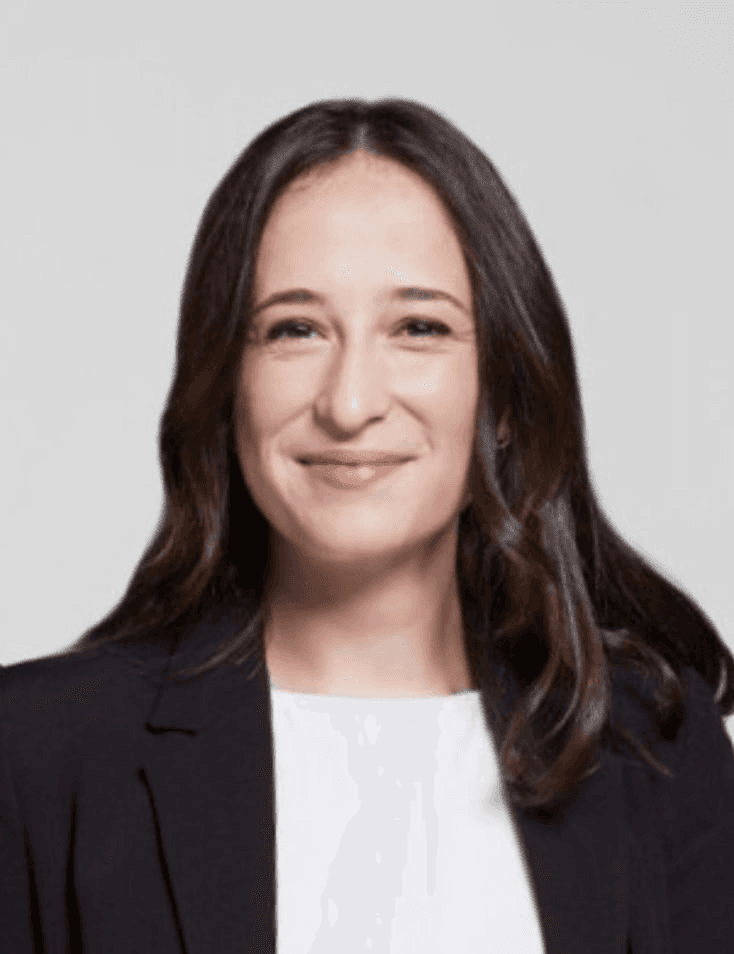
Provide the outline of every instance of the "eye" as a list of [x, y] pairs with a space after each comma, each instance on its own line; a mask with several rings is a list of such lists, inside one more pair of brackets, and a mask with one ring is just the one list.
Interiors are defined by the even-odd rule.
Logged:
[[306, 323], [293, 320], [286, 320], [278, 323], [269, 330], [266, 336], [267, 341], [279, 340], [281, 337], [283, 332], [293, 329], [304, 328], [314, 330], [312, 326]]
[[440, 336], [444, 336], [450, 334], [450, 328], [441, 322], [421, 319], [410, 319], [401, 327], [411, 327], [422, 326], [436, 332]]
[[[266, 341], [282, 340], [284, 332], [295, 330], [317, 331], [312, 324], [307, 322], [290, 319], [278, 323], [269, 330], [266, 336]], [[451, 329], [441, 322], [422, 319], [410, 319], [401, 326], [401, 330], [408, 328], [422, 327], [437, 334], [429, 337], [445, 336], [451, 333]]]

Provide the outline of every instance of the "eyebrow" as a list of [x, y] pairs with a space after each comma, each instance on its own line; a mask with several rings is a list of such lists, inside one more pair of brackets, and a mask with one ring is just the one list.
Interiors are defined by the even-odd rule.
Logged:
[[[252, 310], [252, 317], [272, 306], [278, 304], [325, 304], [326, 300], [324, 296], [305, 288], [299, 288], [275, 293], [269, 296]], [[401, 286], [393, 290], [390, 296], [391, 301], [448, 301], [464, 313], [468, 314], [466, 307], [455, 297], [444, 291], [413, 286]]]

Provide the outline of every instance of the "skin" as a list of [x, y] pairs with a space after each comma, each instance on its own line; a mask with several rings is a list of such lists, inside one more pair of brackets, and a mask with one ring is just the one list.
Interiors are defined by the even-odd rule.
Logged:
[[[234, 405], [235, 442], [244, 480], [270, 527], [272, 560], [265, 597], [265, 656], [271, 681], [278, 689], [330, 695], [396, 697], [447, 695], [473, 686], [467, 664], [455, 564], [459, 512], [469, 502], [468, 481], [479, 388], [476, 340], [469, 273], [449, 215], [435, 191], [416, 174], [397, 163], [359, 150], [292, 183], [277, 201], [266, 224], [256, 258], [253, 301], [256, 307], [274, 292], [305, 287], [324, 296], [324, 304], [277, 304], [255, 315], [240, 365]], [[317, 479], [297, 459], [307, 453], [340, 448], [376, 449], [412, 453], [416, 458], [372, 485], [356, 491], [335, 490]], [[401, 285], [446, 290], [465, 310], [444, 301], [390, 301], [390, 291]], [[441, 322], [450, 333], [405, 324], [406, 319]], [[283, 319], [296, 320], [296, 327], [267, 338]]]

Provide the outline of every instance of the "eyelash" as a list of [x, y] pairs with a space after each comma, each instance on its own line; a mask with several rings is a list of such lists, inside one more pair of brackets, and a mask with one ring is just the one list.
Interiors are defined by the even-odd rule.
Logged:
[[[278, 323], [269, 330], [266, 336], [266, 341], [285, 340], [278, 337], [279, 332], [283, 331], [289, 328], [298, 327], [317, 330], [310, 322], [289, 319]], [[450, 334], [451, 329], [441, 322], [423, 319], [409, 319], [400, 327], [404, 328], [416, 325], [422, 325], [429, 329], [437, 331], [439, 336], [445, 336]], [[287, 340], [306, 340], [297, 338], [295, 339], [284, 339]], [[432, 335], [426, 337], [436, 337]]]

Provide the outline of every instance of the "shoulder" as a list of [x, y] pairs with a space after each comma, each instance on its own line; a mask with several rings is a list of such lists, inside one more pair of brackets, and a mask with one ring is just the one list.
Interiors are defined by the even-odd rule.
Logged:
[[150, 646], [141, 651], [140, 646], [134, 648], [123, 643], [103, 642], [80, 651], [64, 650], [55, 654], [22, 661], [9, 666], [0, 666], [0, 687], [5, 705], [19, 706], [27, 712], [38, 711], [51, 702], [57, 703], [65, 700], [73, 705], [82, 702], [83, 698], [98, 695], [103, 685], [109, 688], [119, 688], [130, 683], [131, 676], [146, 681], [155, 680], [162, 672], [169, 657], [168, 651], [160, 647], [157, 652]]
[[612, 720], [639, 734], [675, 760], [702, 753], [701, 746], [705, 750], [714, 747], [726, 753], [732, 746], [725, 729], [721, 707], [714, 699], [714, 692], [702, 675], [693, 666], [684, 666], [681, 675], [683, 690], [684, 718], [674, 738], [664, 739], [659, 736], [655, 727], [655, 695], [659, 688], [659, 682], [630, 669], [615, 666], [612, 679]]
[[625, 775], [637, 809], [648, 799], [654, 809], [655, 823], [661, 827], [671, 868], [685, 862], [694, 848], [717, 840], [734, 853], [734, 746], [726, 728], [721, 707], [715, 700], [712, 688], [695, 668], [688, 666], [682, 670], [685, 716], [676, 734], [666, 737], [656, 730], [654, 716], [654, 695], [657, 683], [627, 671], [616, 672], [613, 681], [613, 718], [648, 748], [669, 774], [659, 773], [638, 758], [624, 757]]
[[146, 721], [170, 668], [179, 669], [200, 663], [241, 623], [238, 615], [217, 607], [198, 620], [179, 628], [117, 641], [102, 641], [79, 650], [67, 649], [56, 654], [0, 667], [0, 725], [2, 729], [2, 746], [6, 750], [26, 749], [19, 756], [38, 760], [37, 752], [49, 752], [69, 759], [76, 754], [89, 756], [98, 748], [122, 744], [127, 750], [130, 739], [144, 731]]
[[661, 780], [661, 788], [665, 796], [664, 805], [669, 831], [679, 838], [692, 837], [696, 831], [713, 830], [728, 822], [730, 841], [734, 834], [734, 747], [727, 731], [720, 705], [714, 701], [714, 692], [697, 670], [689, 667], [684, 670], [686, 693], [686, 717], [675, 740], [663, 740], [658, 747], [658, 756], [671, 772], [674, 778]]
[[2, 747], [7, 757], [16, 764], [42, 764], [43, 760], [61, 757], [67, 761], [77, 753], [93, 751], [95, 747], [109, 745], [115, 737], [130, 736], [136, 727], [144, 723], [146, 712], [153, 702], [168, 656], [149, 652], [143, 655], [115, 644], [103, 644], [78, 652], [67, 652], [0, 667], [0, 722], [2, 729]]

